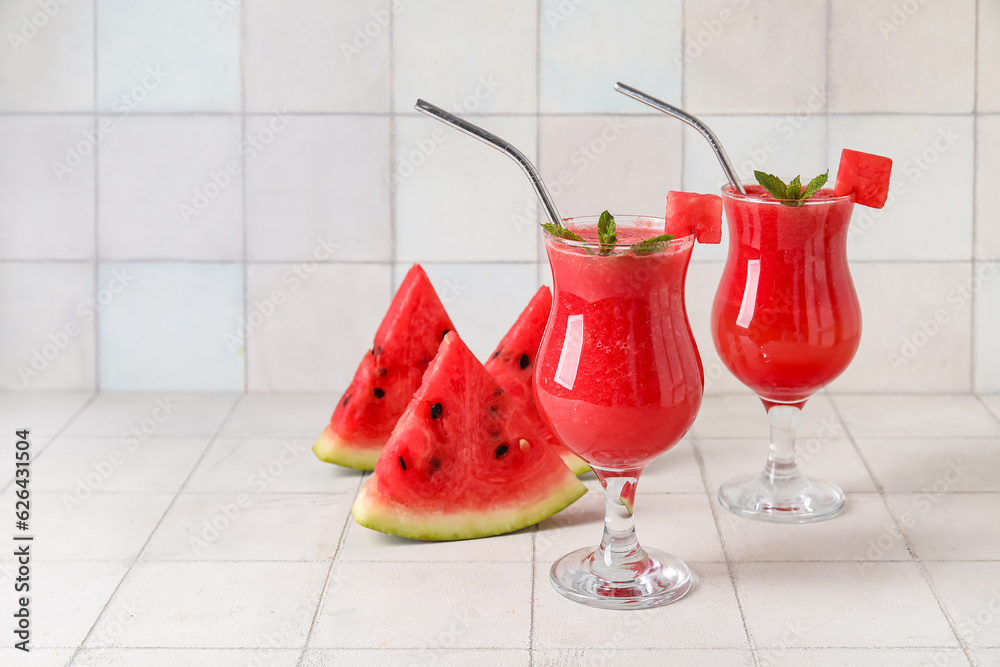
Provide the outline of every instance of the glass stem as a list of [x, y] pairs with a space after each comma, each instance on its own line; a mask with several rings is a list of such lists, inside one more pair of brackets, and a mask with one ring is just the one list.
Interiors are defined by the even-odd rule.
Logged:
[[628, 566], [644, 559], [645, 555], [637, 539], [633, 517], [636, 488], [640, 470], [609, 473], [605, 471], [597, 472], [605, 490], [605, 517], [603, 537], [596, 554], [594, 566], [601, 569], [603, 576], [609, 579], [630, 579], [635, 576], [631, 571], [625, 572]]
[[795, 441], [799, 417], [801, 410], [798, 406], [775, 404], [768, 409], [770, 428], [770, 445], [768, 458], [763, 474], [773, 484], [778, 484], [790, 491], [800, 485], [804, 488], [807, 483], [801, 475], [796, 462]]

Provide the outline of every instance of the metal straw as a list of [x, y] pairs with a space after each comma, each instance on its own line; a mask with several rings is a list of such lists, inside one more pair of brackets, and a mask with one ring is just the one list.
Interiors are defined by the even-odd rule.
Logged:
[[714, 150], [731, 185], [742, 195], [746, 193], [727, 154], [715, 134], [702, 121], [679, 108], [662, 101], [625, 84], [618, 82], [615, 86], [615, 90], [621, 93], [678, 119], [692, 126], [704, 135]]
[[551, 222], [558, 226], [562, 227], [562, 219], [555, 206], [554, 202], [537, 170], [522, 152], [508, 142], [470, 122], [447, 112], [440, 108], [419, 98], [415, 105], [415, 109], [489, 145], [506, 154], [518, 164], [528, 177]]

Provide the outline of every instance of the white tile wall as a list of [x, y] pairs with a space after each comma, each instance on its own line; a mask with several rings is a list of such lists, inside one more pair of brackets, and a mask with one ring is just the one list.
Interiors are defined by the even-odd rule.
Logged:
[[[583, 2], [565, 0], [518, 0], [500, 5], [440, 0], [177, 2], [86, 0], [50, 3], [10, 0], [0, 5], [0, 132], [6, 139], [0, 165], [0, 311], [19, 314], [0, 323], [0, 388], [65, 390], [338, 391], [346, 385], [390, 298], [393, 274], [416, 262], [426, 263], [437, 284], [454, 268], [477, 285], [451, 306], [477, 352], [491, 347], [547, 272], [536, 229], [535, 195], [510, 160], [412, 111], [416, 96], [472, 116], [536, 159], [567, 216], [610, 208], [659, 214], [668, 189], [716, 192], [722, 174], [704, 140], [692, 130], [612, 91], [617, 79], [684, 106], [711, 123], [744, 177], [757, 167], [786, 176], [836, 170], [842, 147], [881, 152], [895, 159], [895, 197], [883, 212], [858, 208], [849, 252], [865, 310], [865, 342], [835, 390], [932, 392], [1000, 391], [996, 335], [1000, 307], [993, 281], [966, 296], [963, 286], [974, 266], [1000, 255], [1000, 236], [989, 184], [998, 179], [1000, 14], [994, 2], [905, 3], [811, 0], [795, 4], [758, 0]], [[710, 392], [745, 391], [716, 361], [708, 333], [708, 312], [726, 250], [725, 245], [696, 248], [688, 293], [691, 321], [703, 353]], [[289, 268], [316, 259], [323, 268], [242, 346], [226, 347], [222, 336], [254, 313], [254, 301]], [[26, 387], [16, 368], [70, 321], [82, 330]], [[941, 307], [951, 319], [896, 371], [885, 361]], [[149, 277], [85, 317], [88, 300], [108, 299], [105, 282], [122, 262]], [[182, 204], [197, 210], [185, 223]]]
[[[0, 257], [7, 259], [89, 259], [94, 256], [95, 172], [92, 150], [86, 134], [94, 130], [94, 119], [82, 116], [47, 116], [13, 115], [0, 117], [0, 133], [5, 139], [5, 149], [0, 155], [0, 213]], [[87, 156], [79, 156], [81, 147]], [[43, 191], [49, 196], [38, 196]]]
[[94, 109], [94, 74], [95, 52], [94, 25], [95, 0], [82, 0], [58, 5], [45, 12], [35, 0], [9, 0], [0, 5], [0, 32], [3, 36], [4, 57], [0, 59], [0, 110], [39, 112], [63, 111], [84, 112]]
[[775, 113], [794, 112], [818, 93], [826, 90], [826, 63], [827, 3], [822, 0], [809, 0], [796, 3], [793, 12], [786, 3], [778, 1], [752, 2], [748, 0], [688, 0], [684, 5], [685, 48], [683, 58], [685, 66], [685, 102], [694, 113]]
[[123, 103], [130, 108], [135, 103], [143, 112], [156, 111], [188, 112], [193, 111], [239, 111], [241, 101], [240, 44], [240, 3], [205, 3], [198, 0], [176, 0], [167, 4], [151, 0], [97, 0], [97, 107], [99, 111], [113, 111]]

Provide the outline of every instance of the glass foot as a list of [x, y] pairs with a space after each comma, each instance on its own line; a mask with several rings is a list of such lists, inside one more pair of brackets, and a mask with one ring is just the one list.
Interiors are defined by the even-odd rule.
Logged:
[[820, 521], [834, 517], [844, 509], [845, 493], [833, 483], [801, 477], [791, 489], [776, 485], [764, 474], [733, 479], [721, 486], [718, 493], [719, 502], [727, 510], [741, 517], [768, 522], [796, 524]]
[[609, 609], [642, 609], [668, 604], [684, 596], [692, 586], [692, 577], [689, 569], [682, 561], [673, 556], [656, 549], [645, 549], [640, 559], [613, 568], [606, 566], [595, 548], [585, 548], [567, 554], [554, 563], [550, 571], [550, 579], [553, 586], [560, 594], [576, 602], [593, 607]]

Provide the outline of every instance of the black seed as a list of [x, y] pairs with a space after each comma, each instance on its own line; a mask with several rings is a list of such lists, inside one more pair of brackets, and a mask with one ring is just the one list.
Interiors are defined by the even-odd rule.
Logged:
[[431, 466], [434, 470], [438, 470], [440, 467], [440, 463], [438, 459], [434, 458], [433, 457], [430, 461]]
[[445, 329], [442, 334], [442, 339], [452, 330], [450, 329]]
[[345, 408], [347, 406], [352, 397], [353, 396], [349, 395], [344, 397], [342, 404]]
[[432, 419], [437, 419], [442, 414], [443, 408], [442, 404], [438, 402], [431, 406], [430, 415]]
[[504, 456], [509, 450], [508, 445], [502, 444], [496, 448], [495, 453], [496, 458], [500, 458]]
[[378, 368], [376, 371], [379, 376], [383, 376], [387, 374], [388, 370], [387, 368]]
[[530, 363], [530, 357], [526, 354], [522, 354], [519, 361], [519, 365], [521, 369], [527, 368]]
[[374, 354], [377, 355], [381, 353], [381, 346], [379, 346], [374, 348]]
[[372, 391], [375, 397], [380, 399], [384, 397], [385, 396], [385, 392], [380, 388], [376, 388]]
[[403, 471], [406, 471], [406, 465], [404, 460], [402, 456], [400, 454], [399, 458], [399, 462]]
[[499, 409], [495, 406], [490, 406], [489, 405], [488, 410], [491, 414], [496, 414], [498, 410]]
[[501, 347], [502, 348], [498, 348], [494, 353], [491, 358], [495, 358], [499, 356], [501, 353], [503, 348]]

